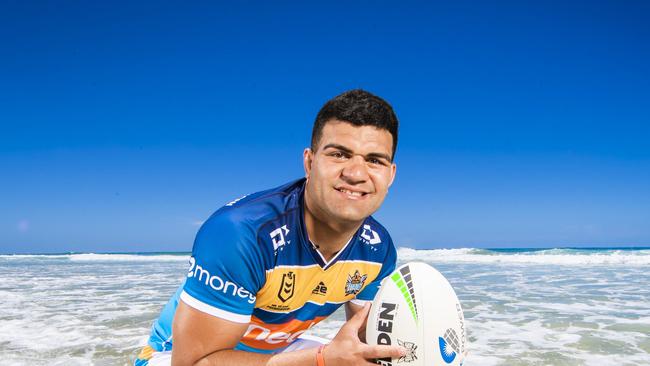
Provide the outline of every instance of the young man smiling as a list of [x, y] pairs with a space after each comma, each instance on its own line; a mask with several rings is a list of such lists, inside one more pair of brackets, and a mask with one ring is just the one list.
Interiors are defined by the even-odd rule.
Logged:
[[[393, 160], [397, 143], [398, 121], [390, 105], [380, 98], [363, 90], [351, 90], [327, 102], [318, 113], [312, 133], [311, 148], [305, 149], [303, 159], [306, 178], [273, 189], [252, 194], [227, 204], [212, 215], [199, 230], [195, 240], [187, 278], [163, 310], [160, 317], [153, 325], [149, 345], [142, 350], [134, 365], [238, 365], [328, 365], [371, 365], [374, 358], [399, 357], [405, 350], [392, 346], [369, 346], [362, 341], [369, 304], [376, 294], [380, 281], [395, 268], [396, 252], [389, 234], [371, 215], [380, 207], [395, 176], [396, 168]], [[329, 344], [321, 345], [301, 336], [308, 329], [331, 314], [344, 303], [348, 320]]]

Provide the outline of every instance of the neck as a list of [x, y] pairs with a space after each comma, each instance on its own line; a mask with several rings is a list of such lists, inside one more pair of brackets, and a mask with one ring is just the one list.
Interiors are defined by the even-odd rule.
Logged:
[[322, 213], [314, 209], [305, 195], [304, 206], [304, 217], [307, 233], [310, 241], [317, 246], [320, 253], [327, 261], [331, 260], [348, 242], [361, 225], [363, 221], [359, 222], [341, 223], [334, 220], [327, 220], [327, 217], [323, 217]]

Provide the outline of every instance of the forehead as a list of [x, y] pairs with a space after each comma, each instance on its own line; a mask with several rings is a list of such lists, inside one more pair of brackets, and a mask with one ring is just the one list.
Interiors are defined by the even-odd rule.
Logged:
[[338, 144], [360, 153], [366, 153], [373, 152], [386, 154], [390, 156], [392, 151], [392, 135], [387, 130], [378, 128], [374, 126], [356, 126], [347, 122], [334, 120], [328, 122], [323, 126], [321, 138], [318, 144], [321, 147], [331, 144]]

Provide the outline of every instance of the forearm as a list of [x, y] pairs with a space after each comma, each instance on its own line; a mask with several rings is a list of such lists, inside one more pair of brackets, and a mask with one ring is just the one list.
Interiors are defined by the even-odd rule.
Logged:
[[257, 353], [233, 350], [223, 350], [215, 352], [199, 360], [194, 366], [257, 366], [261, 365], [270, 366], [313, 366], [316, 362], [316, 356], [317, 348], [304, 350], [273, 354], [261, 354]]

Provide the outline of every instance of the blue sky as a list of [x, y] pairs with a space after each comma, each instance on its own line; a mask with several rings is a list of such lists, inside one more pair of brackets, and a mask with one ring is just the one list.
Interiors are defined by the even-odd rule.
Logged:
[[6, 2], [0, 5], [0, 199], [0, 253], [91, 251], [189, 251], [197, 226], [219, 206], [244, 194], [275, 186], [302, 175], [301, 154], [308, 142], [315, 113], [327, 99], [347, 89], [362, 87], [391, 101], [402, 123], [397, 154], [398, 173], [395, 184], [377, 217], [389, 228], [397, 245], [421, 248], [454, 247], [649, 246], [650, 237], [650, 3], [641, 1], [501, 2], [377, 2], [195, 2]]

